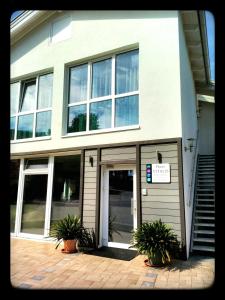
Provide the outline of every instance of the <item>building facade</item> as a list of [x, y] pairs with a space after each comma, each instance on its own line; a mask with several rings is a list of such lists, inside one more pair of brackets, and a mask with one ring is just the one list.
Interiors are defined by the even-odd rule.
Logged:
[[[190, 27], [195, 25], [197, 12], [163, 11], [26, 11], [11, 24], [11, 113], [10, 126], [11, 148], [11, 231], [13, 236], [38, 239], [48, 237], [51, 224], [69, 213], [79, 215], [84, 225], [95, 230], [98, 246], [129, 248], [131, 231], [143, 222], [159, 219], [171, 225], [184, 247], [184, 255], [188, 258], [190, 245], [195, 168], [198, 149], [198, 130], [196, 82], [204, 82], [200, 71], [194, 74], [189, 47], [196, 37], [191, 36]], [[112, 225], [116, 230], [111, 232]]]

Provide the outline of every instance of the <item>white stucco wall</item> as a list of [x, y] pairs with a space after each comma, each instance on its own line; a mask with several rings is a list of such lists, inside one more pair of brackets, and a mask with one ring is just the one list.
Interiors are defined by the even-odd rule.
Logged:
[[[180, 68], [181, 90], [180, 88], [181, 96], [181, 104], [182, 126], [182, 142], [183, 164], [183, 175], [184, 191], [185, 211], [186, 233], [186, 242], [187, 254], [189, 255], [190, 240], [192, 220], [193, 198], [194, 187], [195, 181], [195, 167], [193, 172], [193, 168], [195, 156], [196, 147], [193, 148], [192, 152], [188, 151], [190, 150], [185, 151], [185, 146], [188, 146], [188, 138], [197, 138], [197, 126], [196, 103], [196, 99], [195, 88], [189, 59], [182, 24], [179, 18], [179, 34], [180, 56]], [[196, 139], [193, 144], [196, 145]]]
[[[181, 137], [180, 79], [179, 58], [178, 13], [174, 11], [69, 11], [59, 13], [43, 23], [14, 45], [11, 51], [11, 79], [21, 79], [44, 70], [54, 69], [52, 116], [52, 136], [50, 140], [11, 143], [11, 153], [31, 152], [64, 148], [133, 141]], [[113, 53], [121, 49], [131, 48], [139, 45], [139, 112], [140, 128], [133, 130], [62, 138], [62, 128], [65, 121], [62, 117], [66, 109], [62, 101], [67, 101], [64, 86], [67, 86], [65, 65], [72, 62], [85, 62], [92, 58], [99, 57], [109, 53]], [[72, 37], [51, 45], [49, 38], [52, 20], [65, 14], [72, 18]], [[185, 136], [189, 136], [189, 132], [184, 132]]]

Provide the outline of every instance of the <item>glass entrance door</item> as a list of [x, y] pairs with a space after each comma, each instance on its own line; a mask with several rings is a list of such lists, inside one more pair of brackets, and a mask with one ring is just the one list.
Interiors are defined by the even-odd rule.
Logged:
[[40, 235], [44, 235], [45, 214], [46, 206], [47, 184], [48, 174], [40, 174], [38, 175], [25, 175], [24, 187], [23, 202], [22, 212], [21, 225], [21, 232], [24, 233], [35, 234]]
[[130, 247], [132, 235], [131, 234], [133, 229], [136, 228], [136, 175], [135, 170], [133, 167], [124, 169], [122, 167], [119, 169], [108, 169], [104, 176], [106, 176], [105, 181], [106, 187], [105, 191], [105, 195], [103, 198], [104, 213], [103, 214], [103, 245], [114, 247], [122, 248], [126, 248]]

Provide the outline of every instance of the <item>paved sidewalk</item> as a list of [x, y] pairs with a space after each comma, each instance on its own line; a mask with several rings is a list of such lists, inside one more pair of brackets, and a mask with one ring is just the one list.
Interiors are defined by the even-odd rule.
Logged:
[[160, 268], [145, 267], [144, 262], [145, 256], [139, 255], [130, 261], [126, 261], [91, 255], [81, 253], [71, 254], [65, 254], [61, 253], [60, 246], [56, 251], [54, 243], [11, 238], [11, 282], [13, 287], [28, 289], [200, 289], [209, 287], [213, 284], [214, 278], [214, 258], [199, 256], [192, 257], [187, 261], [175, 260], [170, 267]]

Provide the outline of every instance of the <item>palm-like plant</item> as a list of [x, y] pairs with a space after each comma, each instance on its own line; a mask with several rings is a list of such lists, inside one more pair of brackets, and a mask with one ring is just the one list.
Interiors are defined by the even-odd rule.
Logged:
[[80, 239], [79, 240], [79, 250], [84, 252], [87, 251], [87, 252], [92, 250], [96, 249], [96, 236], [94, 230], [92, 229], [85, 228], [83, 227], [82, 231], [82, 235]]
[[145, 222], [137, 229], [132, 233], [133, 243], [132, 247], [137, 248], [139, 253], [147, 255], [149, 260], [150, 264], [155, 265], [162, 265], [167, 263], [171, 261], [171, 257], [175, 256], [179, 250], [179, 242], [176, 235], [172, 232], [172, 228], [168, 225], [163, 223], [161, 219], [153, 222]]
[[64, 241], [71, 240], [78, 240], [81, 238], [82, 232], [82, 228], [80, 217], [76, 216], [68, 215], [66, 217], [60, 220], [59, 220], [51, 226], [50, 233], [50, 237], [56, 238], [57, 242], [56, 249], [57, 249], [60, 243], [64, 240]]

